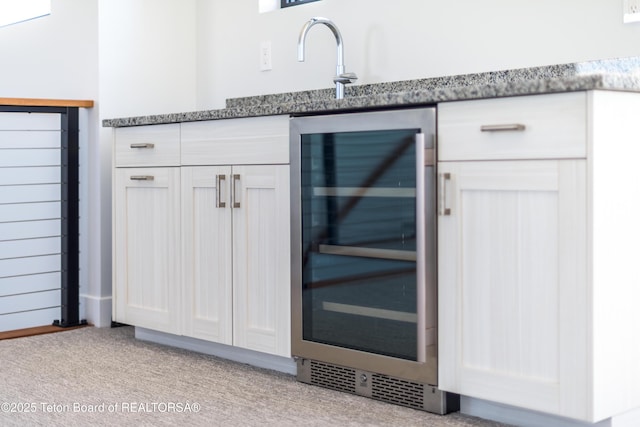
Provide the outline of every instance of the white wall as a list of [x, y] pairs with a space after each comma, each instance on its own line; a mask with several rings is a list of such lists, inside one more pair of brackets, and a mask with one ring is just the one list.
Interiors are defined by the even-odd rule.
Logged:
[[52, 0], [52, 14], [48, 16], [11, 26], [0, 28], [0, 56], [2, 63], [0, 70], [0, 93], [1, 97], [96, 99], [98, 86], [97, 61], [97, 10], [98, 0]]
[[195, 108], [196, 78], [196, 17], [195, 0], [99, 0], [99, 15], [100, 32], [99, 36], [100, 88], [101, 117], [110, 118], [187, 111]]
[[[223, 107], [225, 98], [331, 87], [335, 66], [335, 40], [328, 28], [314, 27], [307, 36], [307, 62], [298, 63], [296, 57], [297, 36], [304, 22], [313, 16], [323, 16], [333, 20], [341, 30], [345, 44], [345, 62], [347, 70], [359, 74], [359, 84], [392, 81], [609, 58], [640, 55], [640, 24], [622, 24], [622, 0], [541, 0], [535, 1], [493, 0], [392, 0], [324, 0], [263, 14], [258, 13], [258, 0], [229, 2], [198, 0], [200, 25], [198, 43], [198, 109]], [[261, 40], [271, 40], [273, 53], [273, 71], [259, 72], [259, 46]]]

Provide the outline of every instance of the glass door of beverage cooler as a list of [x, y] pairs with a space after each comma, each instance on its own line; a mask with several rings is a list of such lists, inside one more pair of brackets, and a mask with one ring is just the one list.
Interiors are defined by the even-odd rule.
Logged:
[[[424, 111], [394, 111], [396, 121], [381, 113], [361, 113], [324, 131], [315, 131], [313, 126], [301, 126], [299, 138], [298, 204], [300, 208], [299, 230], [295, 233], [300, 252], [294, 275], [300, 282], [294, 286], [294, 305], [299, 304], [300, 310], [294, 309], [294, 324], [298, 319], [301, 324], [294, 327], [294, 355], [297, 347], [295, 333], [301, 334], [301, 342], [327, 346], [319, 353], [326, 356], [334, 348], [337, 354], [368, 354], [424, 364], [428, 357], [435, 357], [435, 211], [430, 205], [435, 206], [435, 175], [433, 138], [425, 136]], [[319, 122], [331, 123], [331, 117], [318, 117]], [[430, 378], [435, 382], [435, 371]]]

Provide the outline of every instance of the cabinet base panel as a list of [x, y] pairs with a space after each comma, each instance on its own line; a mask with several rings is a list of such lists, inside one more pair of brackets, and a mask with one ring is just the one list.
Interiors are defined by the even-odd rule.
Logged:
[[300, 358], [296, 359], [297, 367], [297, 380], [301, 382], [340, 391], [360, 395], [393, 404], [395, 404], [442, 415], [459, 410], [459, 399], [458, 395], [442, 391], [431, 385], [406, 380], [385, 375], [308, 359]]
[[552, 426], [575, 427], [635, 427], [640, 425], [640, 408], [625, 413], [614, 417], [605, 419], [595, 423], [562, 417], [484, 400], [465, 396], [460, 396], [460, 412], [464, 414], [503, 423], [525, 427], [541, 427]]
[[135, 335], [136, 339], [179, 348], [219, 357], [225, 359], [258, 367], [272, 370], [292, 375], [296, 374], [296, 366], [293, 359], [222, 344], [210, 342], [188, 337], [170, 334], [139, 327], [135, 327]]

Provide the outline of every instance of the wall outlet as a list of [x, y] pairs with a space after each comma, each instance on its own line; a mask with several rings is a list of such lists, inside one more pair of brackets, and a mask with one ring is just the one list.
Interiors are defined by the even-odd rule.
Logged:
[[260, 71], [267, 71], [272, 69], [272, 60], [271, 41], [262, 41], [260, 45]]
[[640, 22], [640, 0], [623, 0], [623, 22], [625, 23], [636, 22]]

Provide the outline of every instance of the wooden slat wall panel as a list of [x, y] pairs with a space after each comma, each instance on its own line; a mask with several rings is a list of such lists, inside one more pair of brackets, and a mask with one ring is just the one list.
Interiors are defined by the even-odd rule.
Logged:
[[61, 126], [60, 115], [49, 113], [0, 113], [0, 131], [10, 131], [15, 130], [23, 132], [26, 131], [43, 131], [60, 130]]
[[44, 236], [56, 236], [60, 234], [61, 226], [61, 219], [52, 219], [50, 220], [30, 221], [7, 223], [0, 223], [0, 236], [2, 236], [2, 240], [27, 239]]
[[28, 311], [37, 311], [46, 308], [57, 307], [60, 305], [61, 291], [60, 289], [54, 289], [54, 290], [32, 293], [25, 293], [8, 297], [0, 298], [0, 312], [10, 314]]
[[60, 315], [60, 307], [54, 307], [52, 308], [44, 308], [40, 310], [28, 311], [9, 314], [4, 315], [0, 315], [0, 329], [3, 331], [10, 331], [46, 325], [52, 323], [52, 319], [57, 319]]
[[32, 185], [10, 185], [8, 186], [0, 185], [0, 200], [4, 203], [32, 203], [46, 201], [57, 201], [61, 199], [61, 186], [58, 184], [50, 184]]
[[39, 292], [52, 290], [60, 287], [61, 273], [59, 272], [46, 273], [24, 276], [19, 276], [0, 278], [0, 297], [25, 293]]
[[0, 331], [5, 331], [49, 324], [60, 317], [61, 267], [61, 119], [59, 114], [45, 113], [0, 113]]
[[54, 130], [30, 131], [8, 130], [0, 130], [0, 149], [5, 148], [21, 148], [25, 149], [42, 148], [60, 148], [60, 130]]
[[60, 218], [61, 207], [59, 202], [43, 202], [41, 203], [19, 204], [11, 204], [3, 205], [0, 211], [0, 222], [17, 222], [22, 221], [45, 220], [56, 219]]
[[4, 259], [0, 259], [0, 270], [2, 274], [0, 278], [42, 273], [59, 271], [61, 258], [59, 254], [57, 255], [53, 255], [33, 257], [14, 258]]
[[51, 166], [60, 165], [60, 149], [21, 149], [2, 149], [0, 160], [0, 167]]
[[35, 184], [60, 183], [61, 170], [61, 166], [51, 166], [47, 167], [18, 167], [0, 168], [0, 182], [3, 185], [22, 185]]
[[[61, 238], [58, 236], [54, 237], [29, 239], [18, 240], [0, 241], [0, 259], [4, 259], [39, 256], [55, 254], [59, 254], [61, 245]], [[3, 272], [0, 272], [0, 276], [2, 276]]]

